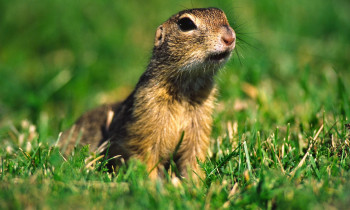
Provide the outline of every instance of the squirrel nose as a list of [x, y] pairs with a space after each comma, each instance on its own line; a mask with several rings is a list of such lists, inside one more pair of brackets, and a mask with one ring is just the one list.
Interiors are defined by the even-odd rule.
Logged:
[[227, 46], [231, 46], [235, 41], [236, 37], [234, 32], [233, 31], [230, 27], [227, 27], [227, 29], [223, 34], [221, 38], [222, 38], [222, 42]]

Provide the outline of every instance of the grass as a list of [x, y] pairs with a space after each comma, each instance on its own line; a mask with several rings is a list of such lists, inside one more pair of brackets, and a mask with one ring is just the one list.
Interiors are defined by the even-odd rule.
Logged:
[[[350, 26], [349, 3], [345, 0], [322, 2], [316, 0], [287, 2], [267, 1], [190, 1], [165, 2], [156, 0], [150, 3], [134, 2], [57, 1], [0, 1], [0, 209], [55, 208], [130, 209], [158, 208], [183, 209], [253, 208], [266, 209], [346, 209], [350, 203], [350, 125], [350, 62]], [[55, 146], [59, 132], [69, 127], [81, 113], [100, 104], [122, 99], [130, 92], [147, 64], [156, 27], [172, 14], [185, 8], [215, 6], [224, 9], [239, 38], [237, 52], [216, 78], [220, 92], [216, 107], [210, 150], [206, 161], [201, 165], [207, 176], [199, 186], [186, 179], [178, 187], [172, 184], [170, 178], [164, 181], [150, 182], [143, 164], [135, 161], [114, 175], [104, 172], [104, 160], [93, 162], [98, 156], [89, 152], [87, 147], [77, 148], [71, 156], [65, 158]]]

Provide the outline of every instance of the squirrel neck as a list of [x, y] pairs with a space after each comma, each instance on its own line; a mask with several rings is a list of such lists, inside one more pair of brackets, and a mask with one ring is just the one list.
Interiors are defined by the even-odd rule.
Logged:
[[200, 105], [206, 101], [215, 90], [214, 77], [216, 70], [211, 70], [204, 67], [202, 69], [188, 70], [181, 69], [172, 62], [166, 62], [162, 61], [158, 58], [152, 58], [149, 65], [147, 69], [141, 77], [135, 89], [147, 88], [154, 89], [160, 89], [165, 90], [166, 98], [171, 100], [175, 100], [181, 102], [187, 102], [193, 105]]

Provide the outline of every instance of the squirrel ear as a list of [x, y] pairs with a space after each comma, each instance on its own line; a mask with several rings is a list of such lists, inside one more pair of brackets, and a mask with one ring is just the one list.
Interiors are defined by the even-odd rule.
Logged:
[[157, 47], [161, 45], [163, 43], [164, 39], [164, 32], [163, 27], [161, 24], [157, 29], [155, 39], [155, 44], [154, 42], [155, 47]]

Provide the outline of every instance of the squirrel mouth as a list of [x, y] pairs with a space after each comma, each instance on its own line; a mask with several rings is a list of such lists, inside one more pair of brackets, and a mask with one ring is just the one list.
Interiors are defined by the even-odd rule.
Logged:
[[210, 54], [207, 58], [208, 61], [217, 61], [215, 62], [221, 61], [227, 58], [227, 56], [228, 58], [231, 52], [228, 50], [225, 51], [221, 53], [216, 53]]

